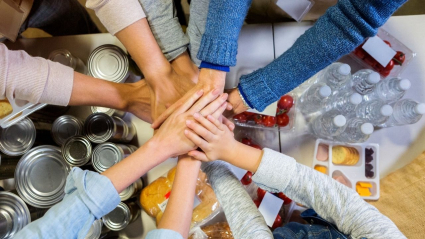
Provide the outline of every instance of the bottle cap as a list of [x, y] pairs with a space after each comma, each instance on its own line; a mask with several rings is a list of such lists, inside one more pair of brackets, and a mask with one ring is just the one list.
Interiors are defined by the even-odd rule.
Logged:
[[400, 79], [399, 86], [401, 89], [406, 91], [406, 90], [410, 89], [411, 85], [411, 82], [407, 79], [402, 79], [401, 81]]
[[321, 87], [319, 91], [320, 96], [324, 97], [328, 97], [331, 93], [331, 88], [329, 86], [325, 85]]
[[393, 108], [389, 105], [383, 105], [380, 110], [381, 114], [384, 116], [391, 116], [393, 112]]
[[417, 114], [421, 114], [421, 115], [425, 114], [425, 104], [423, 103], [418, 103], [415, 107], [415, 111]]
[[375, 84], [379, 82], [380, 80], [380, 75], [376, 72], [371, 72], [368, 76], [366, 80], [369, 84]]
[[348, 75], [351, 73], [351, 67], [347, 64], [343, 64], [338, 68], [338, 72], [339, 74], [347, 76]]
[[341, 127], [345, 125], [346, 123], [346, 118], [342, 115], [338, 115], [333, 118], [333, 122], [337, 127]]
[[361, 95], [357, 93], [353, 93], [350, 97], [350, 102], [355, 105], [357, 105], [361, 103], [362, 101], [362, 97]]
[[369, 135], [373, 133], [374, 129], [373, 125], [370, 123], [365, 123], [361, 125], [361, 132], [364, 134]]

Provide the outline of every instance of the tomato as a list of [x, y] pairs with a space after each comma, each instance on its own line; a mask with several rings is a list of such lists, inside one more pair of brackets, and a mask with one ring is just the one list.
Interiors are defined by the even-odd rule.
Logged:
[[380, 73], [382, 76], [387, 77], [390, 73], [390, 71], [382, 70]]
[[244, 114], [248, 117], [256, 115], [256, 113], [252, 112], [247, 112], [247, 111], [242, 114]]
[[247, 138], [243, 138], [242, 141], [243, 144], [251, 146], [253, 144], [251, 140], [252, 139]]
[[386, 40], [383, 41], [390, 47], [392, 47], [392, 46], [390, 42]]
[[255, 205], [256, 205], [256, 206], [258, 209], [261, 203], [261, 200], [259, 199], [255, 199], [257, 200], [253, 200]]
[[233, 116], [233, 119], [237, 121], [242, 123], [246, 123], [247, 122], [247, 118], [246, 115], [245, 115], [243, 113]]
[[361, 45], [354, 50], [354, 54], [361, 59], [364, 59], [366, 55], [366, 52], [362, 49], [362, 45]]
[[280, 115], [279, 115], [275, 118], [277, 118], [276, 122], [278, 126], [283, 127], [287, 126], [289, 123], [289, 116], [285, 113]]
[[263, 124], [263, 120], [261, 115], [257, 114], [256, 114], [253, 118], [256, 124], [261, 125]]
[[266, 193], [267, 192], [263, 189], [259, 188], [257, 188], [257, 193], [258, 199], [262, 200], [264, 197]]
[[391, 71], [394, 67], [394, 62], [395, 61], [391, 60], [390, 61], [384, 69], [383, 71]]
[[369, 55], [368, 55], [364, 58], [364, 62], [371, 66], [371, 67], [375, 67], [378, 63], [379, 64], [374, 58]]
[[275, 229], [281, 226], [282, 224], [282, 219], [280, 215], [277, 215], [277, 216], [273, 224], [272, 229]]
[[257, 149], [262, 150], [261, 146], [254, 144], [250, 145], [250, 146]]
[[241, 180], [241, 183], [244, 185], [249, 185], [252, 181], [252, 173], [249, 171], [248, 171]]
[[393, 59], [394, 60], [394, 64], [398, 65], [402, 65], [404, 63], [405, 59], [405, 54], [403, 52], [399, 51], [397, 51], [397, 52]]
[[282, 96], [278, 102], [277, 106], [278, 106], [279, 109], [281, 109], [289, 111], [293, 105], [294, 102], [292, 97], [289, 95], [286, 95]]
[[262, 119], [263, 122], [262, 122], [265, 127], [273, 127], [276, 123], [276, 118], [272, 116], [263, 116]]
[[284, 201], [284, 205], [290, 204], [292, 201], [291, 199], [287, 197], [284, 193], [280, 192], [277, 194], [278, 197]]

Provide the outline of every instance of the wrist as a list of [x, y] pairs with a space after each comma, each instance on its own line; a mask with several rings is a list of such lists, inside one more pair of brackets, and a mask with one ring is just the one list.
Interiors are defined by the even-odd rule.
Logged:
[[225, 66], [211, 63], [203, 61], [202, 61], [199, 68], [204, 69], [204, 68], [218, 70], [218, 71], [229, 72], [230, 70], [229, 66]]
[[222, 154], [219, 159], [223, 160], [224, 161], [233, 165], [235, 165], [235, 160], [236, 162], [240, 151], [243, 150], [244, 145], [234, 139], [231, 141], [232, 142], [227, 144], [227, 148], [226, 149], [222, 151]]
[[163, 141], [156, 139], [158, 138], [154, 136], [141, 147], [144, 147], [149, 151], [155, 156], [155, 160], [162, 162], [168, 159], [169, 158], [173, 157], [173, 152], [170, 150], [174, 147], [172, 147]]

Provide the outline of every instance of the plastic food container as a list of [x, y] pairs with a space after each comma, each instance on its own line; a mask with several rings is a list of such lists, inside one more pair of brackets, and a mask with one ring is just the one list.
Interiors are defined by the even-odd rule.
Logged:
[[392, 46], [390, 46], [395, 52], [399, 51], [403, 53], [405, 58], [404, 62], [400, 65], [394, 61], [395, 64], [391, 71], [388, 73], [382, 71], [382, 69], [387, 66], [383, 66], [379, 63], [376, 60], [363, 50], [363, 45], [367, 40], [358, 47], [351, 53], [348, 55], [351, 57], [362, 66], [365, 68], [371, 69], [378, 72], [383, 78], [390, 77], [395, 77], [399, 76], [414, 57], [415, 57], [416, 53], [415, 53], [401, 42], [393, 36], [381, 28], [378, 30], [377, 37], [378, 37], [387, 42]]
[[[268, 116], [260, 114], [249, 112], [244, 112], [233, 117], [234, 123], [239, 126], [249, 128], [255, 128], [269, 130], [278, 130], [284, 132], [293, 131], [295, 128], [296, 112], [297, 108], [296, 107], [296, 102], [297, 98], [294, 93], [289, 93], [284, 96], [291, 96], [293, 100], [293, 104], [289, 111], [283, 109], [281, 110], [277, 107], [275, 116]], [[280, 113], [288, 115], [288, 119], [282, 119], [283, 121], [288, 120], [287, 126], [279, 126], [278, 123], [279, 118], [278, 118], [277, 114], [282, 114]], [[268, 122], [270, 117], [273, 117], [274, 123], [271, 124]]]
[[[48, 104], [33, 104], [23, 100], [15, 99], [11, 97], [5, 97], [8, 98], [4, 100], [0, 100], [0, 103], [7, 107], [7, 108], [11, 107], [10, 112], [1, 112], [0, 119], [0, 127], [5, 128], [7, 128], [23, 119], [27, 116], [36, 111], [46, 106]], [[9, 105], [9, 107], [6, 106]]]
[[[380, 196], [380, 191], [379, 162], [379, 145], [377, 144], [366, 143], [360, 144], [349, 144], [319, 139], [316, 142], [313, 163], [312, 167], [319, 171], [323, 169], [323, 173], [335, 179], [340, 179], [336, 181], [343, 180], [345, 185], [358, 192], [357, 186], [361, 183], [372, 185], [368, 189], [372, 195], [368, 196], [360, 196], [365, 199], [372, 200], [378, 200]], [[347, 165], [337, 164], [333, 162], [333, 154], [332, 156], [333, 147], [342, 146], [356, 149], [359, 154], [359, 161], [352, 165]], [[372, 158], [371, 162], [366, 160], [366, 150], [370, 149], [373, 150]], [[369, 177], [365, 176], [367, 171], [373, 171], [373, 177], [369, 173]], [[326, 150], [328, 156], [327, 158], [323, 156], [326, 155]]]

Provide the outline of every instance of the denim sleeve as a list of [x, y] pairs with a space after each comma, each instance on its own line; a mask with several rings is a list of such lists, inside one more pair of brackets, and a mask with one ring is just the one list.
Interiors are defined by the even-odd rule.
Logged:
[[345, 234], [350, 235], [350, 238], [360, 238], [391, 239], [406, 238], [392, 221], [381, 213], [374, 207], [366, 202], [353, 190], [325, 175], [313, 169], [297, 163], [293, 158], [269, 149], [264, 149], [262, 160], [255, 174], [252, 179], [260, 187], [272, 192], [282, 192], [295, 201], [315, 210], [321, 217], [337, 226], [338, 230]]
[[238, 44], [238, 37], [252, 0], [211, 0], [209, 6], [207, 19], [205, 29], [197, 56], [199, 60], [223, 66], [232, 66], [236, 65], [236, 59]]
[[111, 181], [106, 177], [97, 173], [89, 171], [84, 171], [75, 167], [68, 176], [65, 189], [65, 196], [63, 200], [48, 210], [43, 217], [29, 224], [17, 233], [16, 238], [84, 238], [95, 220], [100, 218], [111, 211], [116, 208], [120, 200], [119, 196]]
[[351, 52], [353, 49], [364, 41], [366, 37], [370, 37], [376, 35], [378, 28], [382, 26], [387, 20], [406, 0], [396, 0], [392, 1], [378, 0], [339, 0], [336, 5], [328, 9], [325, 15], [318, 20], [313, 27], [308, 30], [296, 41], [292, 47], [270, 64], [250, 74], [242, 76], [240, 80], [241, 89], [247, 97], [247, 101], [256, 109], [260, 111], [264, 110], [266, 106], [278, 100], [281, 96], [295, 88], [316, 73], [341, 57]]
[[156, 229], [151, 231], [147, 234], [146, 239], [183, 239], [182, 235], [175, 231], [167, 229]]

